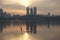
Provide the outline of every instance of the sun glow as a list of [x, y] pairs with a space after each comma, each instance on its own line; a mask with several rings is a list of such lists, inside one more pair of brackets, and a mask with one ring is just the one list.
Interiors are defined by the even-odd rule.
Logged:
[[26, 7], [28, 7], [30, 5], [30, 1], [28, 0], [4, 0], [3, 3], [6, 4], [14, 4], [18, 3], [16, 4], [22, 5]]
[[25, 6], [26, 7], [30, 6], [29, 5], [29, 0], [20, 0], [20, 4]]

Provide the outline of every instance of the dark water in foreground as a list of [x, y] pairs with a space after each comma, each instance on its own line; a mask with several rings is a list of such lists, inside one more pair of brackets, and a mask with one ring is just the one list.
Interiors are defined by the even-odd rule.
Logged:
[[[31, 29], [31, 27], [30, 27], [31, 25], [29, 26], [29, 32], [26, 32], [26, 30], [27, 28], [26, 28], [26, 24], [25, 23], [0, 23], [0, 27], [3, 27], [3, 29], [2, 32], [0, 32], [0, 40], [60, 40], [60, 24], [36, 24], [36, 28], [34, 28], [33, 26], [32, 27], [33, 29]], [[34, 30], [33, 29], [34, 29]], [[32, 30], [32, 31], [31, 31]], [[34, 32], [35, 31], [35, 32]]]

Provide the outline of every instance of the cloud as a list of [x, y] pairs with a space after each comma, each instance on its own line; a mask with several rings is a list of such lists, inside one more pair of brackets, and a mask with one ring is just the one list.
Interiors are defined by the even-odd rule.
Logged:
[[7, 11], [7, 13], [13, 14], [17, 14], [22, 15], [20, 14], [25, 15], [26, 14], [25, 10], [14, 9], [4, 8], [4, 12]]
[[[30, 4], [31, 3], [29, 7], [33, 7], [36, 6], [38, 10], [39, 12], [40, 10], [39, 14], [40, 12], [46, 14], [44, 13], [50, 12], [55, 14], [60, 13], [59, 10], [60, 12], [60, 0], [29, 0]], [[0, 0], [0, 8], [4, 8], [2, 9], [7, 8], [13, 10], [13, 9], [18, 10], [25, 10], [25, 7], [22, 5], [17, 3], [9, 4], [4, 4], [5, 1], [4, 0]], [[8, 3], [9, 3], [9, 2], [8, 1]]]

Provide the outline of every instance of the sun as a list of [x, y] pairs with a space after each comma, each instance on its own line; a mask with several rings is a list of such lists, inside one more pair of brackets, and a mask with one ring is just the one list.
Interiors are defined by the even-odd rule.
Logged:
[[30, 4], [30, 0], [5, 0], [4, 3], [5, 4], [16, 4], [16, 3], [20, 5], [22, 5], [26, 7], [28, 7]]
[[22, 5], [26, 7], [28, 7], [30, 4], [30, 0], [5, 0], [4, 3], [5, 4], [16, 4], [16, 3], [20, 5]]
[[24, 3], [24, 4], [27, 8], [29, 5], [29, 1], [27, 0], [25, 0]]
[[30, 6], [29, 5], [29, 0], [20, 0], [20, 4], [25, 6], [26, 7]]

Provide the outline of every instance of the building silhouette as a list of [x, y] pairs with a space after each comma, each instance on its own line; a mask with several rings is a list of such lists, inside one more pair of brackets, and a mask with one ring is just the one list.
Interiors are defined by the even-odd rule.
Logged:
[[0, 17], [4, 16], [3, 15], [3, 9], [0, 9]]
[[3, 9], [0, 9], [0, 14], [4, 13], [3, 12]]
[[48, 16], [50, 16], [50, 13], [48, 13]]
[[27, 7], [26, 10], [27, 15], [29, 15], [29, 7]]
[[30, 8], [30, 15], [33, 15], [33, 10], [34, 9]]
[[38, 8], [34, 7], [34, 15], [37, 15], [37, 9]]
[[27, 15], [37, 15], [37, 8], [35, 7], [31, 8], [27, 7], [26, 9], [27, 13]]

